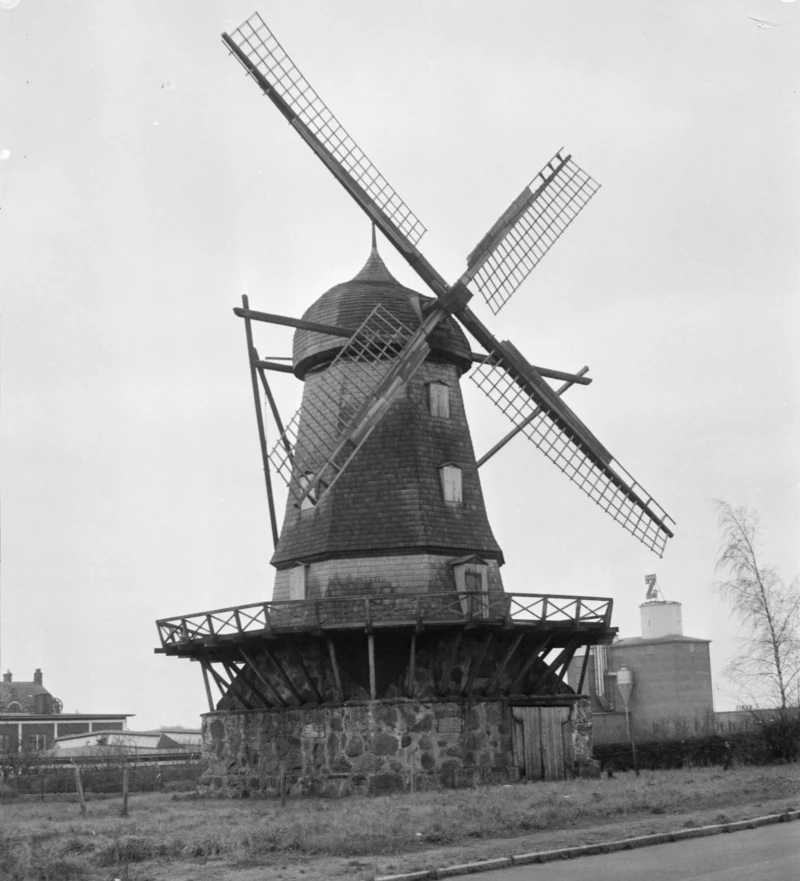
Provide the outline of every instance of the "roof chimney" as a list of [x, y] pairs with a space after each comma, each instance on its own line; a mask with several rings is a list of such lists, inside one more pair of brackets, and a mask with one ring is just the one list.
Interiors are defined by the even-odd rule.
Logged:
[[6, 682], [11, 682], [12, 680], [12, 674], [10, 670], [6, 670], [8, 671], [3, 675], [3, 681]]
[[43, 677], [41, 669], [37, 668], [34, 673], [34, 683], [37, 685], [42, 686], [43, 682]]

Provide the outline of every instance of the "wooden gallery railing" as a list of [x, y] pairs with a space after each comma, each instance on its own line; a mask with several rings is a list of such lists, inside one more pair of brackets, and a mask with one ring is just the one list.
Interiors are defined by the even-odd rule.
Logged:
[[359, 629], [370, 630], [383, 627], [422, 626], [434, 624], [467, 624], [472, 622], [571, 625], [577, 628], [608, 629], [610, 625], [613, 599], [581, 596], [508, 593], [495, 595], [484, 592], [450, 592], [439, 594], [423, 594], [350, 596], [300, 601], [274, 601], [249, 604], [157, 620], [157, 624], [163, 651], [198, 645], [212, 645], [228, 641], [235, 642], [239, 637], [308, 631]]

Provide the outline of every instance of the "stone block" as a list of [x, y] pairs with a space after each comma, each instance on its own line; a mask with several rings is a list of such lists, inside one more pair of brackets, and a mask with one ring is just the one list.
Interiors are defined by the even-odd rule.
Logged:
[[369, 785], [369, 792], [374, 795], [387, 794], [395, 792], [402, 792], [406, 786], [403, 777], [398, 774], [392, 774], [386, 773], [376, 775], [371, 778]]
[[298, 750], [292, 750], [286, 754], [283, 764], [286, 770], [293, 771], [302, 770], [304, 766], [304, 760], [302, 752]]
[[345, 749], [345, 754], [349, 757], [353, 757], [360, 756], [363, 752], [363, 741], [361, 737], [357, 735], [353, 735], [349, 740]]
[[383, 767], [383, 763], [382, 759], [372, 754], [364, 754], [354, 759], [352, 763], [353, 769], [358, 772], [368, 774], [375, 773]]
[[433, 726], [433, 718], [429, 715], [425, 715], [418, 721], [414, 725], [411, 730], [416, 733], [419, 732], [427, 732], [432, 730]]
[[403, 724], [408, 728], [412, 729], [416, 722], [416, 714], [410, 706], [402, 704], [398, 708], [398, 713]]
[[384, 705], [382, 706], [378, 706], [375, 711], [375, 719], [379, 722], [390, 727], [394, 727], [397, 725], [398, 717], [396, 707], [392, 705]]
[[371, 752], [377, 756], [384, 756], [395, 755], [398, 750], [398, 742], [396, 737], [390, 734], [382, 733], [374, 737], [370, 746]]

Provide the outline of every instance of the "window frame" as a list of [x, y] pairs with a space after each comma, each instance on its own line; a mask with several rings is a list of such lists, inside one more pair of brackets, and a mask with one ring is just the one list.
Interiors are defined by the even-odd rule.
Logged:
[[[439, 466], [440, 484], [444, 501], [449, 504], [458, 505], [463, 504], [463, 468], [452, 461]], [[451, 477], [456, 478], [455, 480], [447, 479]]]
[[451, 419], [450, 402], [450, 387], [448, 383], [438, 380], [427, 383], [428, 389], [428, 402], [429, 412], [434, 418]]

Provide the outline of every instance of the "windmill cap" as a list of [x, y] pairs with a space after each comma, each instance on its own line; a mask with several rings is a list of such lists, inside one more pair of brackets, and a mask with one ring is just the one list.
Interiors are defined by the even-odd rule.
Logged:
[[[416, 329], [421, 322], [412, 304], [412, 298], [431, 300], [400, 284], [391, 274], [382, 260], [373, 237], [372, 248], [367, 262], [354, 278], [331, 288], [310, 306], [303, 316], [303, 320], [356, 330], [378, 304], [409, 328]], [[315, 366], [332, 361], [346, 343], [345, 338], [299, 328], [294, 334], [293, 357], [294, 374], [301, 380]], [[434, 359], [454, 363], [462, 374], [468, 370], [471, 364], [470, 348], [465, 334], [452, 318], [441, 322], [428, 339]]]

